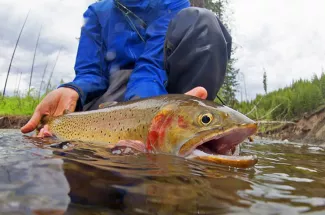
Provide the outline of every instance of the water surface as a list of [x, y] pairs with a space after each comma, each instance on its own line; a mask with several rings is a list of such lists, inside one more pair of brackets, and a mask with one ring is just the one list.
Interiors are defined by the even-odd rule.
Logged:
[[174, 156], [164, 155], [141, 154], [129, 156], [112, 155], [104, 149], [84, 143], [65, 143], [59, 144], [22, 135], [18, 130], [0, 130], [0, 214], [94, 214], [244, 214], [325, 214], [325, 148], [316, 145], [292, 143], [257, 139], [252, 143], [245, 143], [242, 148], [242, 154], [256, 154], [260, 160], [254, 168], [246, 169], [239, 169], [186, 160]]

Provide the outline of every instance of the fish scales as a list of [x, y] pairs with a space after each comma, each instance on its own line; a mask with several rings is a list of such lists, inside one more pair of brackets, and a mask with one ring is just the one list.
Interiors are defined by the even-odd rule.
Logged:
[[240, 143], [257, 131], [257, 123], [246, 116], [226, 106], [216, 104], [212, 101], [204, 100], [192, 96], [186, 95], [170, 94], [166, 95], [125, 102], [103, 104], [99, 107], [106, 107], [98, 110], [70, 113], [55, 117], [45, 117], [42, 121], [43, 125], [47, 124], [51, 133], [63, 141], [84, 141], [111, 148], [112, 152], [123, 154], [130, 149], [146, 153], [163, 153], [172, 154], [190, 159], [193, 159], [225, 165], [242, 168], [250, 167], [256, 164], [257, 160], [256, 156], [239, 156], [239, 151], [238, 147]]
[[120, 103], [119, 105], [93, 111], [79, 112], [72, 113], [60, 116], [60, 117], [54, 120], [49, 124], [49, 128], [55, 133], [57, 137], [63, 139], [87, 141], [102, 144], [116, 143], [120, 140], [127, 139], [137, 140], [145, 142], [146, 141], [150, 124], [155, 115], [160, 111], [161, 106], [168, 102], [164, 100], [157, 100], [153, 101], [133, 102], [126, 104]]

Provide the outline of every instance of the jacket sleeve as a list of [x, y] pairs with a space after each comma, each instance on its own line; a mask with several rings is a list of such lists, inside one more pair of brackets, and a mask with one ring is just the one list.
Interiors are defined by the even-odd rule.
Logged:
[[73, 89], [77, 91], [79, 95], [79, 100], [76, 109], [81, 110], [84, 105], [91, 100], [101, 94], [105, 92], [108, 87], [109, 83], [108, 77], [104, 73], [104, 67], [106, 67], [105, 61], [102, 53], [104, 53], [101, 37], [101, 27], [96, 15], [92, 4], [86, 11], [83, 15], [85, 22], [81, 29], [81, 33], [78, 48], [75, 65], [75, 70], [76, 76], [72, 82], [63, 84], [58, 87], [68, 87]]
[[164, 69], [164, 46], [165, 38], [168, 27], [171, 20], [180, 10], [189, 6], [189, 2], [184, 0], [182, 4], [180, 4], [180, 1], [172, 1], [176, 3], [171, 3], [163, 10], [162, 14], [158, 14], [157, 19], [148, 25], [145, 36], [146, 42], [143, 54], [139, 57], [136, 63], [134, 70], [130, 76], [125, 95], [125, 101], [130, 100], [136, 98], [143, 98], [167, 94], [166, 88], [167, 82], [167, 75]]

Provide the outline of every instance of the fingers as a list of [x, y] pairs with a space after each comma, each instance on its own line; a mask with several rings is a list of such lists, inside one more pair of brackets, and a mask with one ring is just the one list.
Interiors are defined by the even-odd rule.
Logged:
[[[59, 88], [49, 93], [42, 101], [38, 106], [35, 111], [28, 123], [21, 128], [21, 132], [23, 133], [27, 133], [31, 132], [36, 129], [42, 118], [45, 115], [55, 116], [62, 115], [64, 110], [67, 108], [71, 111], [74, 111], [75, 108], [79, 97], [78, 93], [74, 90], [69, 88]], [[47, 128], [45, 127], [43, 131], [38, 135], [36, 136], [44, 136], [51, 135]]]
[[186, 95], [190, 95], [195, 96], [202, 99], [206, 99], [208, 94], [205, 88], [201, 87], [196, 87], [191, 90], [185, 93]]
[[44, 137], [48, 137], [52, 136], [51, 131], [50, 133], [48, 125], [45, 125], [43, 129], [44, 129]]
[[42, 115], [41, 116], [40, 111], [36, 110], [29, 121], [28, 120], [27, 124], [22, 127], [21, 130], [22, 133], [28, 133], [34, 130], [35, 130], [35, 129], [39, 123], [41, 119]]
[[38, 134], [33, 137], [44, 137], [44, 128], [42, 128]]
[[33, 137], [38, 137], [42, 138], [44, 137], [48, 137], [52, 136], [51, 132], [49, 132], [49, 130], [48, 125], [45, 125], [40, 131], [37, 135], [33, 135]]

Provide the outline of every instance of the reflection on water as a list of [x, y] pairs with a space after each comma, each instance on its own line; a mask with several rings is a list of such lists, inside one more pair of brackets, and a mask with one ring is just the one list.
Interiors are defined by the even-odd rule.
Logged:
[[21, 135], [18, 130], [0, 130], [0, 214], [7, 214], [156, 214], [289, 214], [312, 213], [321, 214], [325, 213], [325, 149], [317, 146], [260, 140], [255, 140], [253, 144], [244, 144], [243, 153], [259, 155], [259, 163], [252, 169], [237, 169], [186, 160], [174, 156], [142, 154], [127, 156], [112, 155], [102, 148], [95, 147], [84, 143], [64, 143], [51, 147], [48, 140], [39, 140]]

